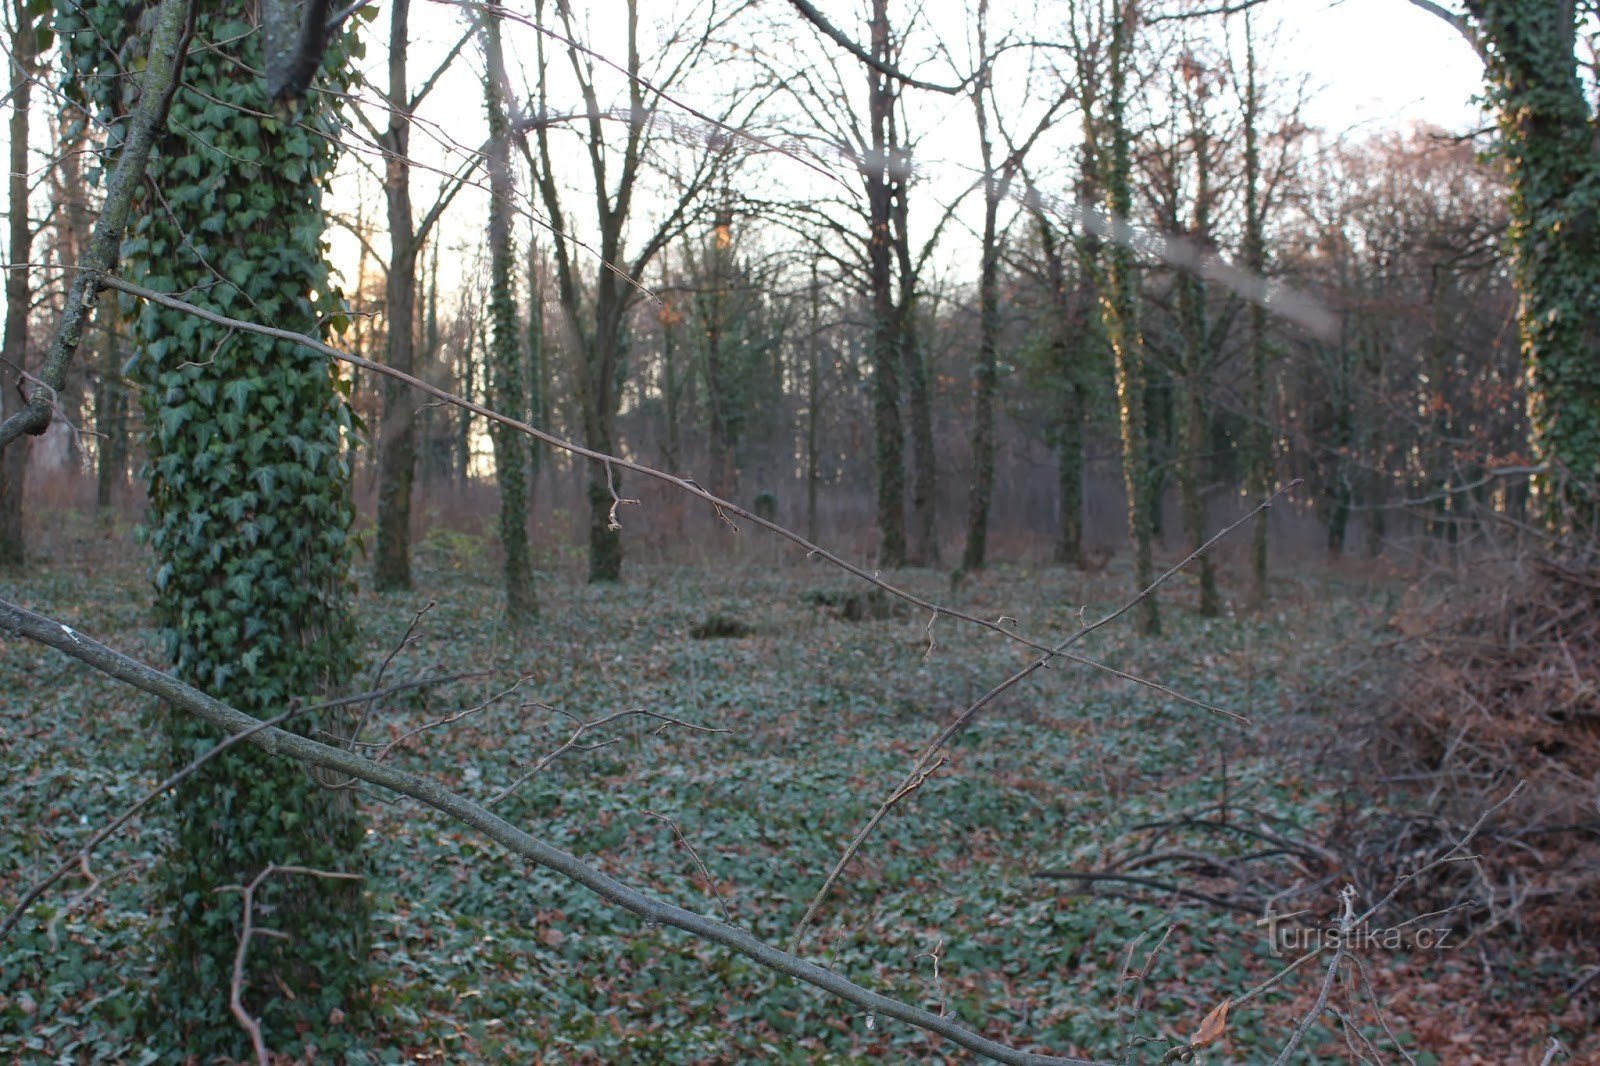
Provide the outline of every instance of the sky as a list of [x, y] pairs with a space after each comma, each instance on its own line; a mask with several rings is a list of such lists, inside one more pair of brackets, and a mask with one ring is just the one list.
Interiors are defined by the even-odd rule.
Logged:
[[1270, 55], [1278, 69], [1304, 72], [1314, 93], [1308, 100], [1307, 118], [1330, 131], [1375, 129], [1424, 122], [1454, 130], [1472, 129], [1483, 122], [1473, 98], [1482, 91], [1483, 66], [1465, 40], [1442, 20], [1403, 0], [1283, 0], [1272, 6], [1280, 22], [1280, 42]]
[[[1487, 122], [1474, 101], [1482, 86], [1481, 63], [1455, 29], [1405, 0], [1272, 0], [1257, 9], [1258, 57], [1265, 71], [1303, 89], [1302, 117], [1331, 136], [1364, 138], [1385, 130], [1428, 124], [1454, 131], [1477, 129]], [[481, 55], [471, 44], [420, 112], [424, 122], [413, 136], [413, 154], [432, 165], [446, 167], [481, 145], [486, 134], [480, 85]], [[971, 181], [969, 108], [940, 98], [924, 135], [922, 156], [934, 199]], [[447, 1], [426, 0], [412, 5], [412, 85], [426, 78], [433, 64], [460, 35], [459, 9]], [[441, 281], [448, 290], [471, 268], [465, 250], [482, 239], [483, 193], [469, 188], [456, 200], [441, 231], [447, 260]], [[358, 183], [347, 176], [338, 183], [337, 209], [354, 215], [356, 199], [365, 203], [365, 216], [382, 220], [381, 191], [372, 177]], [[387, 83], [383, 42], [388, 30], [388, 12], [381, 0], [379, 16], [369, 24], [368, 74], [377, 86]], [[621, 8], [621, 0], [591, 0], [587, 22], [602, 50], [620, 43], [606, 39], [618, 24], [607, 13]], [[532, 61], [533, 33], [510, 22], [505, 32], [516, 89], [521, 90], [527, 80], [518, 74], [519, 55]], [[932, 25], [962, 26], [966, 0], [924, 0], [924, 15]], [[796, 34], [809, 32], [786, 0], [761, 0], [760, 13], [770, 19], [791, 21]], [[353, 282], [356, 242], [335, 231], [334, 258], [349, 282]], [[413, 177], [413, 198], [419, 215], [428, 208], [435, 178], [423, 169]], [[851, 32], [856, 0], [823, 0], [821, 7]], [[714, 70], [683, 87], [683, 94], [710, 100], [718, 77]], [[810, 178], [797, 163], [778, 161], [796, 174], [796, 181]], [[508, 7], [532, 14], [530, 0], [514, 0]], [[1001, 0], [994, 7], [997, 22], [1009, 13]]]

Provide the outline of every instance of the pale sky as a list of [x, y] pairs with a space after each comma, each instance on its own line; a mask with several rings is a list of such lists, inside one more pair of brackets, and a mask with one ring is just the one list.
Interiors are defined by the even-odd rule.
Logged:
[[[1404, 0], [1276, 0], [1257, 9], [1258, 60], [1267, 75], [1304, 88], [1303, 119], [1333, 135], [1368, 136], [1386, 129], [1425, 123], [1459, 131], [1477, 128], [1486, 122], [1473, 100], [1482, 87], [1482, 64], [1453, 28]], [[485, 139], [478, 47], [469, 45], [418, 115], [423, 122], [413, 136], [413, 154], [430, 165], [450, 168]], [[942, 98], [931, 111], [917, 164], [930, 180], [927, 200], [915, 210], [926, 218], [938, 213], [933, 201], [968, 182], [976, 159], [966, 101]], [[411, 76], [414, 89], [461, 32], [457, 7], [441, 0], [413, 4]], [[485, 205], [482, 193], [468, 188], [448, 213], [442, 235], [446, 250], [481, 241]], [[362, 198], [368, 218], [382, 219], [381, 189], [369, 178], [359, 186], [346, 176], [338, 185], [339, 210], [354, 214], [354, 198]], [[388, 30], [388, 12], [380, 0], [380, 15], [368, 25], [367, 75], [379, 86], [387, 84], [383, 42]], [[508, 21], [505, 32], [514, 87], [520, 93], [527, 82], [518, 70], [518, 53], [532, 61], [533, 31]], [[965, 0], [925, 0], [922, 16], [959, 37]], [[758, 12], [768, 19], [791, 20], [797, 33], [808, 32], [786, 0], [763, 0]], [[606, 11], [621, 8], [620, 0], [591, 0], [589, 22], [602, 34], [617, 27]], [[419, 215], [428, 208], [436, 178], [424, 170], [413, 174], [413, 200]], [[336, 261], [353, 283], [354, 241], [337, 231], [333, 235]], [[853, 0], [826, 0], [821, 6], [848, 32], [854, 32]], [[704, 102], [720, 80], [714, 68], [680, 90]], [[799, 164], [777, 159], [783, 183], [810, 178]], [[1009, 14], [1003, 0], [993, 7], [997, 24]], [[452, 287], [460, 271], [446, 268], [445, 287]], [[531, 2], [508, 5], [531, 14]], [[959, 55], [966, 45], [957, 38], [952, 44]]]
[[1307, 118], [1331, 132], [1349, 128], [1401, 127], [1419, 121], [1459, 130], [1474, 128], [1482, 122], [1472, 98], [1483, 90], [1483, 66], [1464, 39], [1442, 20], [1403, 0], [1285, 0], [1267, 7], [1281, 19], [1281, 44], [1267, 57], [1279, 70], [1305, 72], [1314, 91], [1308, 102]]

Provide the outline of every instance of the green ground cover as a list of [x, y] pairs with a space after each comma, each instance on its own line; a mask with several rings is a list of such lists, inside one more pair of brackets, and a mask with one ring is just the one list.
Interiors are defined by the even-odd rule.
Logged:
[[[727, 732], [704, 732], [627, 717], [593, 734], [518, 789], [496, 809], [525, 828], [633, 884], [744, 927], [782, 945], [836, 856], [944, 720], [1029, 658], [1027, 650], [979, 628], [908, 613], [841, 610], [849, 580], [810, 561], [735, 563], [718, 570], [636, 567], [623, 587], [590, 587], [559, 573], [542, 579], [543, 620], [522, 635], [504, 627], [491, 552], [470, 536], [428, 540], [417, 593], [359, 600], [369, 663], [394, 650], [421, 605], [436, 601], [387, 678], [480, 669], [488, 676], [386, 700], [370, 726], [382, 741], [521, 685], [470, 715], [407, 740], [390, 758], [482, 800], [494, 795], [570, 737], [575, 721], [638, 708]], [[1283, 719], [1302, 692], [1337, 669], [1331, 651], [1377, 630], [1382, 599], [1367, 582], [1321, 578], [1287, 586], [1277, 614], [1200, 622], [1170, 604], [1166, 637], [1142, 642], [1114, 623], [1078, 649], [1253, 718], [1246, 728], [1081, 667], [1054, 667], [1023, 684], [950, 748], [951, 761], [889, 818], [826, 904], [803, 950], [856, 981], [960, 1018], [989, 1036], [1040, 1050], [1155, 1063], [1225, 997], [1237, 998], [1281, 968], [1251, 917], [1158, 893], [1142, 900], [1092, 897], [1037, 871], [1100, 868], [1137, 825], [1226, 800], [1290, 830], [1315, 831], [1339, 802], [1330, 783], [1283, 745]], [[351, 1061], [747, 1062], [958, 1061], [965, 1054], [902, 1024], [875, 1018], [673, 930], [652, 928], [416, 805], [368, 795], [377, 956], [377, 1017]], [[29, 1062], [156, 1061], [131, 1035], [153, 961], [148, 874], [165, 840], [159, 806], [102, 847], [90, 870], [54, 888], [0, 948], [0, 1060]], [[1, 905], [160, 779], [151, 751], [150, 702], [43, 648], [0, 639]], [[139, 565], [126, 547], [42, 567], [7, 594], [146, 661], [158, 662]], [[962, 584], [954, 604], [1037, 637], [1058, 636], [1116, 605], [1126, 575], [1003, 568]], [[1313, 963], [1231, 1013], [1227, 1041], [1200, 1055], [1214, 1061], [1269, 1061], [1315, 996], [1324, 968]], [[1352, 1019], [1353, 1031], [1431, 1062], [1402, 1010]], [[1299, 1062], [1360, 1038], [1318, 1026]], [[911, 571], [903, 580], [923, 596], [949, 597], [944, 575]], [[695, 639], [713, 616], [738, 621], [746, 636]], [[1231, 848], [1210, 834], [1193, 846]]]

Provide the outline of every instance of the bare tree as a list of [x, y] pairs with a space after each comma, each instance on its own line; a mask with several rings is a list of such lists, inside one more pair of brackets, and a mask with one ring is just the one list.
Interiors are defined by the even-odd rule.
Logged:
[[[658, 118], [661, 100], [703, 60], [712, 41], [731, 16], [719, 0], [712, 0], [685, 16], [648, 71], [641, 48], [638, 0], [628, 0], [622, 17], [627, 41], [625, 62], [615, 65], [626, 80], [623, 106], [615, 111], [602, 105], [601, 61], [581, 41], [569, 5], [557, 4], [553, 20], [543, 0], [535, 4], [537, 83], [533, 114], [527, 120], [536, 138], [539, 164], [536, 182], [550, 229], [558, 302], [577, 353], [575, 381], [585, 444], [597, 453], [617, 450], [616, 418], [627, 367], [624, 329], [652, 260], [688, 225], [719, 166], [733, 150], [733, 141], [719, 129], [702, 131], [703, 145], [687, 147], [691, 159], [667, 200], [659, 221], [629, 250], [638, 192], [646, 161], [669, 137]], [[589, 577], [592, 582], [621, 580], [623, 555], [617, 508], [621, 501], [619, 472], [603, 461], [590, 466]], [[562, 54], [583, 101], [583, 112], [571, 124], [550, 112], [552, 50]], [[553, 143], [561, 136], [576, 137], [588, 162], [586, 219], [561, 184], [569, 171]], [[755, 103], [731, 104], [719, 125], [733, 125], [735, 107], [747, 114]], [[593, 244], [583, 244], [575, 227], [584, 222], [595, 229]]]
[[[983, 213], [978, 294], [979, 306], [978, 356], [973, 373], [974, 412], [972, 433], [973, 471], [969, 489], [966, 540], [961, 567], [965, 571], [981, 570], [987, 562], [987, 541], [994, 480], [995, 456], [995, 398], [998, 381], [998, 354], [1000, 327], [999, 288], [1004, 239], [1000, 223], [1001, 206], [1008, 202], [1030, 151], [1053, 125], [1074, 92], [1060, 89], [1020, 142], [1006, 128], [1004, 116], [1010, 109], [1022, 110], [1030, 101], [1026, 98], [1004, 104], [995, 98], [995, 67], [1001, 56], [991, 43], [988, 0], [979, 0], [975, 22], [977, 76], [972, 80], [971, 102], [974, 110], [982, 172]], [[1006, 153], [997, 159], [996, 131], [1005, 139]]]
[[[388, 86], [383, 97], [388, 116], [387, 126], [380, 132], [359, 108], [355, 112], [383, 152], [385, 196], [390, 245], [385, 282], [385, 362], [407, 374], [415, 372], [417, 258], [461, 182], [447, 181], [421, 221], [414, 218], [411, 191], [410, 138], [417, 110], [471, 34], [468, 29], [421, 88], [413, 92], [408, 75], [410, 0], [394, 0], [390, 7], [390, 29], [388, 47]], [[378, 484], [374, 579], [379, 590], [411, 588], [410, 524], [417, 459], [416, 412], [403, 389], [387, 378], [383, 386], [383, 408], [377, 440]]]

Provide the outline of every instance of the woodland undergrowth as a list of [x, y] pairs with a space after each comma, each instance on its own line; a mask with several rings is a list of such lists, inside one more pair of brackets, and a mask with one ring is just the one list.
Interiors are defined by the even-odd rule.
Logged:
[[[1168, 635], [1148, 641], [1111, 626], [1077, 649], [1251, 718], [1244, 726], [1075, 665], [1050, 668], [1015, 690], [950, 750], [951, 760], [885, 822], [828, 900], [802, 949], [840, 971], [1023, 1046], [1145, 1063], [1187, 1039], [1223, 998], [1237, 999], [1284, 967], [1257, 918], [1270, 893], [1299, 885], [1316, 922], [1360, 866], [1347, 842], [1368, 837], [1387, 812], [1326, 757], [1329, 693], [1362, 687], [1347, 666], [1387, 640], [1400, 585], [1387, 576], [1325, 573], [1284, 579], [1270, 613], [1203, 621], [1180, 610], [1196, 591], [1181, 580], [1167, 596]], [[372, 708], [368, 735], [397, 745], [387, 757], [483, 800], [506, 789], [571, 737], [578, 723], [643, 709], [685, 724], [627, 714], [591, 732], [498, 803], [501, 814], [631, 882], [784, 943], [835, 857], [941, 724], [1028, 658], [1025, 650], [983, 630], [894, 610], [849, 610], [850, 583], [813, 562], [732, 541], [722, 568], [639, 566], [626, 586], [586, 586], [559, 557], [543, 561], [540, 620], [522, 633], [504, 625], [493, 548], [459, 532], [423, 540], [417, 592], [358, 599], [364, 662], [388, 661], [386, 683], [475, 670], [477, 677], [400, 694]], [[379, 1024], [351, 1061], [786, 1062], [955, 1061], [962, 1057], [918, 1031], [864, 1016], [709, 946], [651, 927], [411, 805], [368, 795]], [[159, 805], [102, 848], [88, 867], [51, 892], [0, 950], [0, 1057], [10, 1061], [140, 1061], [131, 1023], [153, 977], [151, 872], [168, 834]], [[11, 902], [38, 872], [146, 792], [158, 779], [148, 700], [27, 642], [0, 641], [0, 748], [9, 771], [1, 783], [0, 900]], [[1530, 935], [1484, 950], [1375, 949], [1358, 954], [1342, 1028], [1312, 1026], [1303, 1061], [1340, 1061], [1369, 1039], [1387, 1061], [1448, 1062], [1536, 1062], [1552, 1035], [1581, 1056], [1595, 1009], [1591, 991], [1549, 995], [1582, 968], [1560, 941]], [[16, 586], [17, 600], [152, 662], [159, 661], [143, 571], [122, 535], [87, 532]], [[961, 583], [951, 604], [1042, 637], [1063, 634], [1118, 603], [1128, 575], [1115, 562], [1103, 573], [998, 567]], [[1225, 1042], [1198, 1054], [1206, 1061], [1269, 1061], [1316, 998], [1324, 966], [1314, 962], [1231, 1011]], [[946, 575], [908, 570], [897, 577], [931, 599], [951, 599]], [[471, 714], [406, 738], [412, 730], [474, 706]], [[1234, 826], [1279, 837], [1274, 848]]]

